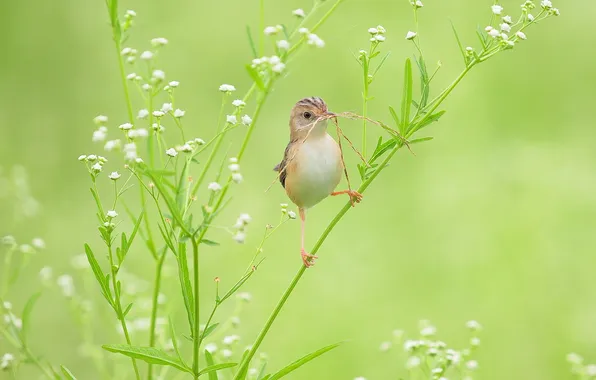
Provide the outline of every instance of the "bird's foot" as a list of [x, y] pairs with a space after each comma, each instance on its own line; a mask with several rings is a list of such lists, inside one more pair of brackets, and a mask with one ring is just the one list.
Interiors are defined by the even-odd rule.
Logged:
[[301, 255], [303, 263], [306, 268], [309, 268], [315, 264], [315, 261], [318, 257], [314, 255], [308, 253], [303, 249], [301, 249]]
[[363, 195], [362, 194], [358, 192], [353, 190], [349, 190], [348, 193], [350, 197], [352, 204], [353, 207], [355, 207], [355, 203], [360, 203], [363, 197]]

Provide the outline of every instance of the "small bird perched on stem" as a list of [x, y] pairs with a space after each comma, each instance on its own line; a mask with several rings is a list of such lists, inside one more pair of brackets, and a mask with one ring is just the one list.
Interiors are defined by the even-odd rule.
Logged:
[[339, 145], [326, 131], [328, 120], [337, 116], [328, 110], [326, 103], [321, 98], [315, 97], [301, 99], [292, 109], [290, 119], [290, 141], [285, 150], [283, 160], [273, 169], [279, 173], [280, 181], [291, 201], [298, 206], [301, 220], [301, 255], [304, 265], [309, 268], [317, 257], [306, 252], [304, 247], [306, 216], [306, 210], [312, 207], [330, 195], [334, 196], [344, 194], [348, 194], [353, 205], [362, 199], [362, 195], [350, 189], [341, 191], [334, 191], [341, 179], [344, 166], [342, 153]]

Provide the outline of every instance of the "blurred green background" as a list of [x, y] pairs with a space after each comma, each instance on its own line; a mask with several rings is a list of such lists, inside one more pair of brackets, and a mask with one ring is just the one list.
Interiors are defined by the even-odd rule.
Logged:
[[[575, 350], [596, 363], [596, 294], [594, 290], [596, 211], [596, 131], [592, 112], [596, 75], [594, 1], [556, 2], [563, 15], [527, 30], [529, 40], [475, 68], [446, 103], [447, 116], [424, 131], [436, 139], [415, 147], [415, 156], [403, 151], [365, 194], [364, 202], [346, 216], [324, 243], [317, 266], [306, 274], [262, 345], [275, 369], [323, 345], [343, 340], [349, 342], [287, 378], [297, 379], [395, 379], [403, 366], [402, 347], [381, 354], [378, 346], [398, 327], [415, 337], [418, 319], [429, 319], [438, 327], [439, 337], [455, 348], [466, 346], [469, 335], [463, 323], [474, 318], [484, 326], [477, 379], [570, 379], [565, 354]], [[0, 11], [6, 16], [0, 26], [3, 44], [0, 62], [0, 163], [7, 178], [15, 164], [27, 168], [32, 195], [40, 202], [40, 212], [32, 218], [15, 217], [11, 189], [3, 188], [0, 235], [13, 234], [21, 243], [39, 235], [47, 241], [47, 250], [36, 255], [8, 298], [19, 311], [29, 296], [41, 288], [37, 273], [45, 265], [53, 266], [55, 274], [72, 273], [71, 257], [81, 253], [84, 241], [100, 247], [87, 175], [77, 156], [102, 150], [91, 142], [94, 115], [108, 114], [111, 135], [126, 118], [113, 44], [103, 1], [35, 2], [2, 1]], [[264, 224], [278, 222], [280, 202], [287, 202], [280, 185], [264, 192], [275, 176], [271, 169], [281, 158], [288, 136], [287, 122], [290, 108], [300, 97], [321, 95], [334, 111], [361, 111], [361, 71], [351, 54], [368, 46], [367, 28], [381, 24], [387, 29], [387, 41], [381, 49], [393, 53], [371, 88], [370, 116], [389, 122], [388, 105], [399, 106], [403, 60], [414, 52], [403, 36], [415, 26], [408, 1], [347, 0], [317, 33], [328, 45], [323, 49], [304, 49], [288, 67], [287, 77], [279, 81], [263, 112], [241, 169], [246, 180], [235, 190], [233, 202], [218, 222], [230, 226], [240, 211], [253, 216], [246, 245], [237, 245], [223, 232], [216, 230], [210, 236], [226, 244], [203, 250], [204, 312], [212, 303], [212, 277], [221, 276], [223, 288], [231, 285], [244, 269], [259, 242]], [[251, 84], [243, 65], [251, 59], [245, 32], [246, 23], [258, 30], [258, 1], [122, 1], [121, 9], [134, 9], [138, 15], [129, 45], [144, 50], [150, 38], [163, 36], [171, 40], [159, 60], [169, 79], [182, 81], [175, 99], [188, 112], [184, 122], [190, 134], [207, 139], [214, 133], [220, 99], [219, 84], [234, 83], [240, 96]], [[457, 26], [465, 45], [479, 46], [473, 31], [490, 20], [490, 1], [427, 1], [420, 14], [421, 35], [427, 62], [443, 62], [434, 90], [451, 82], [463, 66], [448, 20]], [[266, 261], [246, 287], [254, 296], [241, 315], [241, 347], [250, 344], [299, 266], [299, 222], [287, 223], [265, 246]], [[64, 298], [55, 290], [45, 290], [34, 315], [32, 349], [55, 364], [65, 364], [81, 379], [99, 379], [89, 359], [80, 356], [81, 337]], [[307, 240], [310, 247], [346, 199], [328, 199], [309, 212]], [[112, 318], [93, 283], [85, 294], [95, 300], [94, 313], [110, 322], [96, 324], [96, 344], [121, 343]], [[291, 23], [291, 9], [310, 9], [310, 1], [266, 1], [266, 24]], [[186, 328], [176, 277], [166, 276], [164, 289], [169, 298], [165, 311], [174, 315], [182, 333]], [[151, 257], [138, 246], [125, 269], [151, 282], [155, 271]], [[359, 142], [361, 122], [341, 121], [346, 134]], [[519, 2], [504, 0], [505, 13], [518, 14]], [[21, 371], [21, 379], [37, 378], [37, 372], [28, 368]], [[358, 178], [352, 153], [348, 159], [354, 183]], [[230, 152], [236, 152], [241, 134], [237, 132]], [[132, 337], [136, 344], [147, 344], [143, 334]], [[13, 349], [0, 339], [0, 354]], [[79, 292], [86, 275], [75, 274]], [[225, 307], [219, 319], [231, 315]], [[370, 135], [381, 134], [373, 126]]]

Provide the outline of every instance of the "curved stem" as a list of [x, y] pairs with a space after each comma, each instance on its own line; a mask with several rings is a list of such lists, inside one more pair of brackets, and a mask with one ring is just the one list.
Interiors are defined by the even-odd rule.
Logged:
[[198, 379], [199, 368], [199, 364], [200, 322], [199, 313], [200, 309], [199, 284], [199, 261], [198, 242], [192, 237], [193, 255], [194, 286], [194, 312], [195, 318], [193, 328], [193, 370], [195, 379]]

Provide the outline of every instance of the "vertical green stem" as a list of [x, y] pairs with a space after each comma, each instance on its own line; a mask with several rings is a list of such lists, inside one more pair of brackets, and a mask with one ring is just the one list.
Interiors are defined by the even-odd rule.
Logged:
[[[149, 346], [154, 348], [156, 337], [156, 326], [157, 312], [159, 304], [158, 301], [161, 283], [161, 277], [163, 265], [166, 257], [167, 251], [164, 249], [161, 255], [158, 260], [156, 268], [155, 282], [153, 294], [152, 305], [152, 310], [150, 324], [150, 333]], [[148, 372], [147, 379], [151, 380], [153, 372], [151, 363], [148, 366]]]
[[193, 260], [194, 282], [194, 309], [195, 315], [193, 335], [193, 370], [195, 379], [198, 379], [199, 367], [199, 354], [200, 332], [200, 319], [199, 314], [200, 310], [199, 283], [199, 260], [198, 241], [193, 238], [191, 238], [193, 249]]

